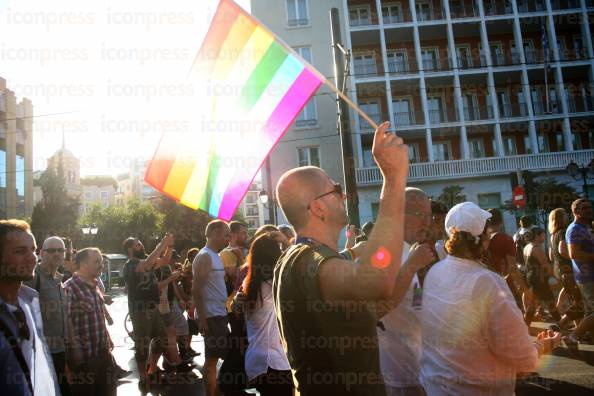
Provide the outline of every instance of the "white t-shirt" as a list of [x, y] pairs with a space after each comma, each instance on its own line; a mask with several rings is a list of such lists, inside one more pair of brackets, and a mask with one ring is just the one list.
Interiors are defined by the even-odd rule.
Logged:
[[[218, 316], [227, 316], [226, 304], [227, 298], [227, 293], [224, 279], [225, 273], [224, 267], [222, 261], [217, 253], [206, 246], [202, 248], [193, 261], [192, 266], [193, 275], [196, 273], [199, 260], [204, 255], [209, 255], [211, 259], [211, 267], [204, 285], [202, 298], [207, 318]], [[198, 320], [198, 312], [196, 308], [195, 312], [196, 318]]]
[[538, 354], [514, 299], [504, 279], [475, 261], [448, 256], [432, 267], [425, 278], [423, 294], [423, 308], [420, 315], [423, 347], [421, 363], [421, 381], [427, 394], [439, 396], [451, 395], [474, 396], [513, 395], [517, 371], [530, 372], [535, 370], [538, 360]]
[[248, 313], [244, 313], [246, 320], [246, 324], [248, 339], [248, 347], [245, 356], [245, 368], [249, 380], [266, 373], [269, 367], [278, 370], [290, 370], [290, 366], [284, 350], [281, 343], [279, 330], [273, 302], [272, 291], [272, 286], [271, 281], [262, 283], [261, 287], [262, 299], [262, 305], [257, 305], [256, 309]]
[[[386, 385], [393, 387], [419, 386], [419, 363], [421, 355], [421, 331], [418, 317], [419, 311], [413, 307], [414, 286], [419, 287], [419, 281], [416, 273], [403, 299], [398, 306], [380, 319], [386, 330], [378, 329], [378, 333], [381, 371], [385, 381]], [[408, 259], [410, 247], [408, 243], [404, 242], [402, 257], [402, 265]]]

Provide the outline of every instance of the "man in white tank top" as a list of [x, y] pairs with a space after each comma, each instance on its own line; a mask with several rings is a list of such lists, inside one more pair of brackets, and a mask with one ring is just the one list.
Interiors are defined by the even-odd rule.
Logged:
[[206, 245], [195, 258], [192, 264], [193, 280], [192, 293], [196, 309], [196, 317], [198, 321], [200, 332], [204, 337], [205, 345], [205, 358], [204, 371], [205, 395], [210, 396], [216, 395], [216, 368], [218, 359], [225, 359], [227, 351], [227, 337], [229, 333], [226, 307], [227, 293], [224, 279], [225, 275], [224, 267], [218, 253], [228, 245], [230, 230], [226, 222], [219, 220], [214, 220], [207, 225], [205, 233], [207, 241]]

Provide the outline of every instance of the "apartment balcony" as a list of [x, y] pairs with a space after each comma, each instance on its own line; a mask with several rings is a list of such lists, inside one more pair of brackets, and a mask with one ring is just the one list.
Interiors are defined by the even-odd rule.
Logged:
[[[361, 117], [359, 117], [360, 129], [362, 131], [374, 131], [375, 129], [366, 120]], [[382, 114], [376, 113], [368, 113], [367, 115], [378, 125], [382, 123]]]
[[414, 125], [418, 124], [417, 123], [414, 112], [395, 112], [394, 115], [394, 120], [395, 126], [400, 127], [404, 127]]
[[594, 111], [594, 97], [570, 97], [567, 102], [568, 104], [568, 109], [569, 113], [591, 112]]
[[513, 104], [515, 105], [509, 104], [499, 105], [500, 118], [507, 118], [524, 117], [528, 116], [528, 108], [525, 103]]
[[406, 62], [403, 60], [388, 59], [388, 69], [389, 73], [398, 74], [405, 74], [411, 72], [412, 72], [408, 62]]
[[474, 4], [464, 4], [466, 3], [459, 5], [452, 6], [450, 3], [450, 15], [452, 19], [463, 18], [467, 18], [476, 17], [480, 15]]
[[485, 67], [487, 63], [485, 55], [480, 55], [479, 57], [465, 56], [457, 56], [458, 69], [467, 69]]
[[443, 123], [453, 122], [457, 122], [458, 120], [457, 114], [455, 112], [447, 113], [442, 110], [428, 109], [429, 120], [431, 125], [435, 125]]
[[466, 121], [472, 121], [489, 119], [493, 118], [493, 111], [492, 106], [471, 106], [469, 107], [464, 107], [463, 110]]
[[354, 66], [355, 76], [361, 78], [370, 77], [374, 77], [378, 75], [379, 68], [378, 63], [374, 60], [363, 60], [361, 61], [355, 61]]
[[533, 108], [533, 112], [535, 116], [546, 115], [557, 114], [561, 114], [562, 110], [560, 101], [554, 100], [549, 100], [549, 107], [547, 111], [547, 106], [546, 101], [532, 101]]
[[484, 1], [484, 11], [486, 16], [504, 15], [513, 14], [513, 9], [511, 4], [511, 0], [492, 0], [490, 1]]
[[441, 20], [445, 19], [445, 15], [441, 9], [434, 9], [430, 11], [428, 10], [417, 10], [417, 22], [432, 21]]
[[[544, 171], [563, 170], [572, 161], [578, 164], [589, 163], [594, 156], [594, 150], [582, 150], [578, 151], [561, 152], [486, 158], [425, 163], [410, 164], [408, 182], [438, 180], [505, 175], [518, 170]], [[378, 167], [356, 168], [356, 179], [358, 185], [379, 185], [384, 181]]]
[[539, 12], [546, 11], [546, 5], [545, 0], [519, 0], [517, 3], [518, 8], [518, 12], [520, 13]]
[[580, 0], [552, 0], [551, 5], [553, 10], [559, 10], [572, 9], [581, 8], [581, 4]]

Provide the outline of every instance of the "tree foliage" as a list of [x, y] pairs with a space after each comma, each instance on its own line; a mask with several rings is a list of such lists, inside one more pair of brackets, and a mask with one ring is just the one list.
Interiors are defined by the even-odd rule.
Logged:
[[447, 186], [443, 189], [441, 194], [439, 195], [438, 200], [443, 203], [447, 206], [448, 210], [452, 208], [453, 206], [457, 204], [465, 201], [466, 197], [464, 194], [461, 194], [464, 188], [464, 187], [457, 185], [450, 185], [452, 186]]
[[117, 182], [115, 178], [111, 176], [88, 176], [80, 179], [80, 183], [84, 186], [100, 186], [98, 187], [107, 186], [112, 186], [117, 189]]
[[80, 203], [78, 199], [68, 195], [65, 185], [65, 181], [62, 161], [60, 160], [56, 169], [52, 168], [48, 168], [40, 177], [39, 181], [42, 191], [42, 199], [34, 207], [31, 218], [31, 228], [38, 241], [42, 241], [47, 237], [53, 235], [70, 236], [78, 230], [76, 226], [79, 213]]
[[99, 202], [92, 206], [81, 220], [80, 225], [96, 225], [98, 231], [96, 236], [84, 236], [78, 246], [96, 245], [107, 253], [121, 253], [123, 240], [131, 235], [137, 237], [146, 245], [147, 249], [151, 248], [163, 233], [163, 221], [164, 215], [157, 210], [148, 202], [142, 202], [138, 200], [132, 200], [123, 205], [112, 205], [104, 208]]

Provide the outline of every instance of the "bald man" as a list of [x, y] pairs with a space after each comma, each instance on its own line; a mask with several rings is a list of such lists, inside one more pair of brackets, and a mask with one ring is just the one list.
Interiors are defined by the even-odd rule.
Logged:
[[38, 291], [42, 317], [44, 334], [53, 359], [55, 369], [62, 395], [66, 396], [71, 394], [65, 374], [66, 352], [65, 344], [67, 336], [67, 307], [65, 290], [62, 283], [63, 276], [58, 272], [58, 268], [64, 264], [66, 248], [62, 238], [53, 235], [45, 240], [40, 251], [41, 261], [36, 267], [34, 273], [34, 278], [26, 284]]
[[297, 233], [296, 243], [281, 256], [275, 269], [273, 284], [275, 308], [280, 325], [281, 336], [286, 346], [289, 360], [301, 395], [385, 395], [379, 364], [376, 304], [390, 299], [394, 293], [395, 279], [400, 267], [403, 243], [404, 191], [408, 169], [408, 151], [402, 139], [388, 131], [389, 123], [383, 123], [375, 132], [372, 153], [384, 177], [378, 217], [373, 231], [357, 263], [343, 258], [337, 251], [340, 232], [348, 223], [342, 188], [323, 171], [315, 166], [292, 169], [282, 176], [277, 185], [277, 195], [282, 211]]

